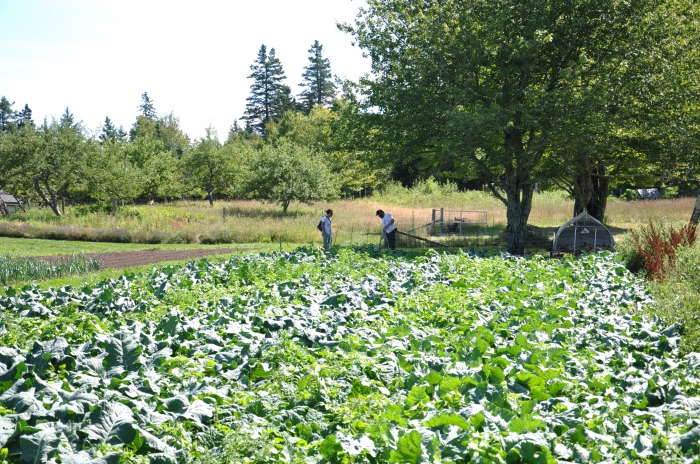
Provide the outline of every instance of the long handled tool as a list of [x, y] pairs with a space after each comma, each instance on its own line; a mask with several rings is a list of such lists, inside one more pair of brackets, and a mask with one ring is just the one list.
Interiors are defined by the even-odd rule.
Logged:
[[382, 244], [383, 245], [388, 246], [388, 237], [387, 239], [386, 235], [382, 234], [380, 237], [379, 243], [378, 246], [375, 247], [374, 251], [378, 253], [381, 251]]

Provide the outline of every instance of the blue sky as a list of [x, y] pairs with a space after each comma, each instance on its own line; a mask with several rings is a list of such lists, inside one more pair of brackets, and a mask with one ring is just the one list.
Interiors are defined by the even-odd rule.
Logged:
[[92, 132], [96, 132], [106, 117], [128, 130], [135, 120], [143, 92], [148, 92], [159, 115], [173, 112], [190, 138], [202, 137], [207, 126], [212, 125], [223, 139], [232, 123], [242, 117], [252, 81], [247, 76], [262, 44], [275, 49], [294, 94], [299, 94], [303, 67], [308, 65], [308, 50], [316, 39], [322, 44], [334, 75], [354, 80], [370, 71], [371, 63], [352, 42], [352, 37], [338, 30], [335, 22], [352, 22], [364, 0], [0, 0], [0, 93], [16, 104], [12, 108], [18, 110], [29, 104], [36, 122], [60, 116], [66, 107]]

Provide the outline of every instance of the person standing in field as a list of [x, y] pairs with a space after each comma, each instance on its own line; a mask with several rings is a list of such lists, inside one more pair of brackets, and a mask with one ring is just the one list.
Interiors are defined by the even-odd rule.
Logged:
[[330, 248], [332, 244], [332, 240], [331, 219], [330, 219], [333, 215], [332, 209], [326, 209], [326, 214], [322, 217], [321, 222], [321, 228], [323, 243], [324, 248]]
[[376, 211], [376, 215], [382, 219], [382, 236], [386, 236], [389, 244], [389, 247], [392, 251], [396, 249], [396, 233], [397, 229], [393, 218], [390, 213], [386, 213], [381, 209]]

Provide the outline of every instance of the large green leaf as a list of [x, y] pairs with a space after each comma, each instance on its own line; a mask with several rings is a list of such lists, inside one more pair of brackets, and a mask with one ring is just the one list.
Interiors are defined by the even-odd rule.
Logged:
[[79, 431], [85, 435], [86, 440], [96, 443], [102, 443], [114, 445], [125, 445], [130, 444], [136, 435], [133, 414], [129, 407], [121, 403], [103, 400], [98, 404], [93, 412], [89, 416], [87, 425]]
[[27, 462], [38, 463], [46, 462], [56, 454], [60, 441], [54, 429], [48, 428], [30, 435], [23, 435], [20, 437], [21, 455], [22, 459]]
[[400, 438], [399, 437], [396, 450], [391, 450], [389, 462], [392, 463], [399, 463], [416, 464], [424, 462], [423, 456], [422, 435], [416, 431], [412, 431]]

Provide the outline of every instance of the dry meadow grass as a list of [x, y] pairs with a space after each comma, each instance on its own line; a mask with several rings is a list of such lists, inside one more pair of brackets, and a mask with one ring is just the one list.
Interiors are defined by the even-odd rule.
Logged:
[[[485, 192], [420, 192], [404, 189], [381, 196], [308, 205], [293, 203], [285, 215], [276, 204], [265, 204], [255, 201], [217, 201], [213, 207], [203, 201], [186, 201], [157, 205], [126, 206], [114, 215], [102, 212], [87, 212], [71, 207], [62, 218], [56, 219], [46, 209], [36, 209], [8, 220], [0, 220], [0, 235], [20, 237], [143, 243], [255, 243], [320, 244], [320, 237], [315, 225], [328, 207], [334, 210], [333, 227], [335, 244], [344, 245], [374, 243], [378, 238], [381, 223], [375, 215], [376, 209], [382, 209], [392, 214], [401, 230], [416, 230], [430, 222], [433, 209], [486, 212], [488, 219], [487, 235], [493, 237], [501, 233], [506, 223], [506, 210], [502, 203]], [[649, 220], [673, 222], [689, 220], [695, 198], [681, 198], [643, 201], [626, 201], [611, 199], [608, 204], [606, 223], [618, 238], [631, 228], [646, 224]], [[573, 201], [561, 192], [544, 192], [535, 195], [529, 221], [531, 225], [552, 231], [572, 217]]]

